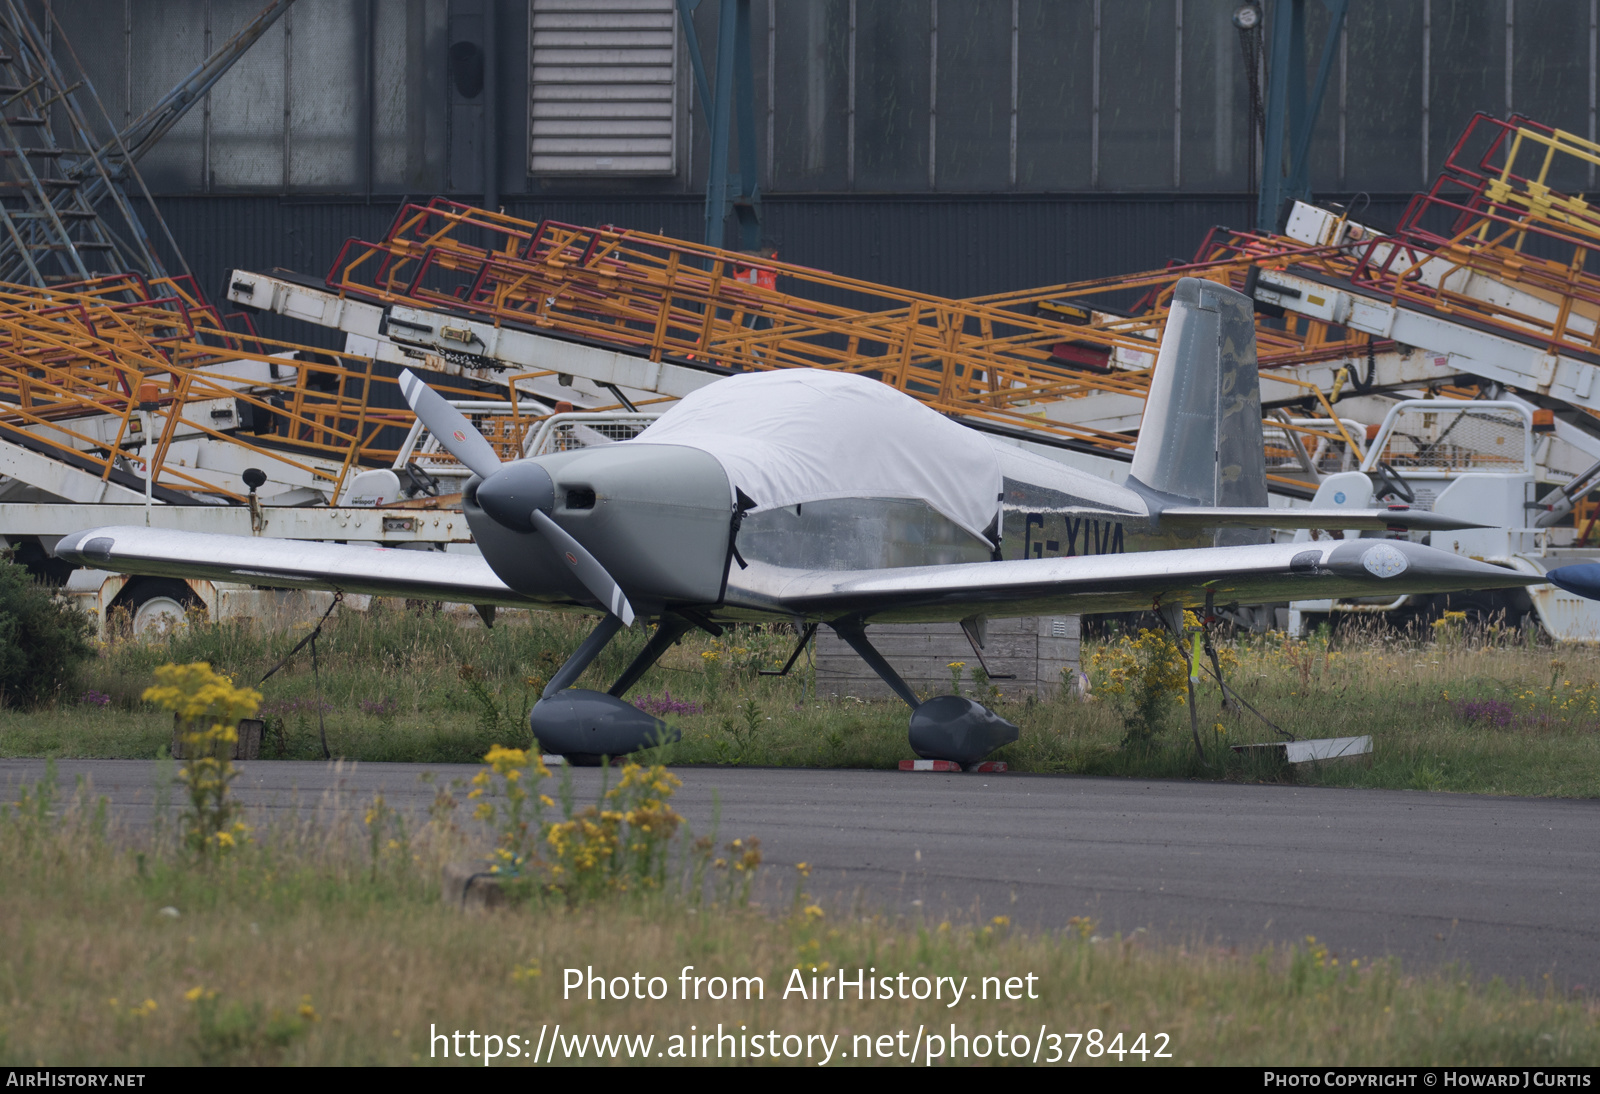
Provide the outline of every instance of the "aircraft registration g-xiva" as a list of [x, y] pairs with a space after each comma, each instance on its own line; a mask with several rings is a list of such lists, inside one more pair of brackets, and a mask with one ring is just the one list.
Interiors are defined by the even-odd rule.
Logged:
[[[662, 740], [668, 728], [622, 698], [651, 665], [692, 627], [717, 632], [730, 621], [790, 621], [805, 639], [818, 624], [832, 627], [911, 707], [910, 744], [920, 756], [970, 763], [1018, 737], [1017, 728], [978, 702], [954, 694], [921, 700], [872, 645], [868, 625], [881, 622], [958, 621], [976, 638], [986, 617], [1159, 610], [1170, 618], [1184, 607], [1516, 587], [1539, 580], [1402, 539], [1366, 538], [1264, 543], [1266, 529], [1327, 527], [1327, 512], [1268, 508], [1252, 304], [1242, 295], [1207, 280], [1185, 279], [1177, 286], [1126, 486], [1118, 486], [953, 422], [876, 379], [803, 368], [736, 375], [687, 395], [633, 440], [506, 463], [457, 410], [410, 372], [401, 376], [405, 397], [433, 435], [472, 472], [462, 504], [481, 556], [117, 527], [78, 532], [59, 541], [57, 555], [74, 563], [113, 571], [603, 614], [593, 632], [554, 675], [529, 719], [541, 748], [579, 762], [628, 753]], [[606, 693], [571, 687], [620, 628], [654, 619], [654, 636]], [[1338, 529], [1447, 529], [1471, 526], [1418, 509], [1339, 510]]]

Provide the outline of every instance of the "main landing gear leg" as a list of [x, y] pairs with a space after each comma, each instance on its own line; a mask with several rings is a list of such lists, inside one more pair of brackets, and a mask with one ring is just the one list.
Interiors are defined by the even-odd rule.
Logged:
[[981, 704], [962, 696], [944, 695], [922, 701], [866, 637], [866, 624], [860, 618], [850, 617], [829, 623], [835, 631], [912, 710], [908, 736], [910, 745], [918, 756], [928, 759], [946, 759], [965, 765], [975, 763], [996, 749], [1016, 740], [1019, 734], [1018, 728]]
[[[619, 698], [614, 687], [612, 694], [571, 687], [622, 627], [621, 619], [609, 613], [552, 678], [530, 715], [530, 728], [540, 749], [562, 755], [573, 765], [596, 765], [609, 756], [618, 756], [678, 739], [678, 734], [663, 722]], [[641, 668], [641, 660], [657, 643], [673, 616], [664, 616], [655, 636], [618, 682], [631, 684], [671, 642], [665, 640]]]
[[915, 711], [923, 703], [906, 682], [872, 645], [865, 632], [865, 625], [860, 619], [850, 618], [829, 623], [831, 627], [841, 639], [845, 641], [890, 688], [899, 697]]

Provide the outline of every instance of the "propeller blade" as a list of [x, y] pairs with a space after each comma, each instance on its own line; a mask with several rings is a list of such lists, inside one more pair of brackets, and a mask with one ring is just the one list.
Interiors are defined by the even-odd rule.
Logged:
[[630, 627], [635, 617], [634, 609], [617, 583], [593, 555], [543, 511], [535, 509], [530, 516], [536, 530], [546, 536], [574, 571], [580, 582], [612, 613]]
[[408, 369], [402, 371], [399, 380], [402, 393], [412, 409], [448, 452], [480, 477], [486, 479], [501, 467], [500, 459], [491, 445], [472, 425], [466, 417]]
[[[515, 527], [521, 520], [513, 520], [507, 506], [519, 517], [524, 503], [532, 508], [530, 520], [534, 529], [545, 535], [570, 565], [581, 583], [624, 624], [631, 627], [635, 617], [633, 607], [615, 580], [583, 545], [558, 525], [537, 504], [549, 504], [552, 493], [548, 476], [539, 468], [538, 481], [522, 482], [526, 475], [500, 475], [492, 487], [488, 481], [503, 467], [491, 444], [472, 426], [469, 420], [409, 370], [401, 370], [400, 389], [412, 409], [444, 448], [485, 481], [479, 496], [487, 489], [491, 496], [484, 499], [486, 512], [499, 522]], [[499, 500], [506, 504], [489, 505]]]

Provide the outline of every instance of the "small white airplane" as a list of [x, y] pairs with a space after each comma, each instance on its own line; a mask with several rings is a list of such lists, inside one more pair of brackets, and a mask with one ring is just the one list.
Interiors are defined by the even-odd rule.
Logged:
[[[1330, 515], [1311, 509], [1268, 509], [1252, 309], [1249, 299], [1213, 282], [1185, 278], [1177, 287], [1126, 487], [1118, 486], [959, 425], [873, 378], [800, 368], [734, 376], [688, 395], [634, 440], [504, 464], [463, 415], [409, 371], [402, 376], [402, 391], [431, 432], [471, 471], [462, 506], [483, 557], [121, 527], [82, 531], [60, 540], [56, 554], [74, 563], [113, 571], [603, 614], [600, 623], [549, 682], [529, 721], [541, 747], [579, 761], [629, 753], [658, 741], [667, 728], [621, 697], [686, 631], [740, 621], [791, 621], [804, 642], [819, 623], [832, 627], [912, 708], [909, 743], [920, 756], [971, 763], [1018, 736], [1017, 728], [972, 699], [950, 695], [921, 701], [869, 641], [874, 622], [957, 621], [977, 640], [985, 617], [1160, 610], [1170, 618], [1184, 607], [1516, 587], [1540, 580], [1401, 539], [1371, 538], [1263, 543], [1270, 528], [1323, 528]], [[657, 622], [647, 646], [606, 693], [570, 687], [618, 631], [642, 617]], [[1404, 507], [1337, 512], [1339, 529], [1441, 530], [1471, 525]]]

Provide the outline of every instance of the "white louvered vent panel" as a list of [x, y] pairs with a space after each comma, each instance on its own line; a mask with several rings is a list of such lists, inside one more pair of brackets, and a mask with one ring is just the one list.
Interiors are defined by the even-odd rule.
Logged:
[[673, 0], [530, 0], [530, 173], [536, 175], [671, 175], [675, 173], [675, 100], [676, 26]]

